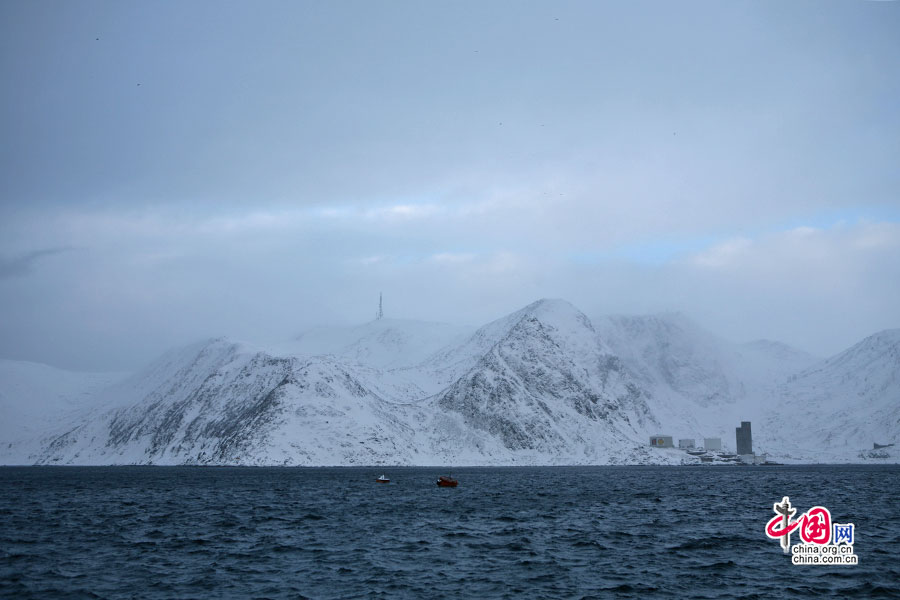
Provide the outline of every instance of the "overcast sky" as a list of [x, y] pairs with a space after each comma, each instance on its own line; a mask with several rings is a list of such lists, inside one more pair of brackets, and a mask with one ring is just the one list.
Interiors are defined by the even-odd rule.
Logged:
[[361, 323], [372, 318], [383, 290], [386, 316], [481, 324], [542, 297], [564, 297], [589, 314], [682, 311], [713, 332], [735, 341], [774, 338], [826, 357], [877, 331], [900, 326], [900, 5], [894, 2], [159, 2], [7, 1], [0, 4], [0, 356], [78, 369], [135, 369], [170, 347], [215, 334], [251, 339], [287, 338], [313, 325]]

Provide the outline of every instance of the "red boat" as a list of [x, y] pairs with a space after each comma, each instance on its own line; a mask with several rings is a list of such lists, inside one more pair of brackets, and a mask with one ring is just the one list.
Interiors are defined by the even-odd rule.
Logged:
[[458, 481], [450, 477], [444, 476], [439, 476], [437, 481], [437, 485], [443, 487], [455, 487], [458, 485]]

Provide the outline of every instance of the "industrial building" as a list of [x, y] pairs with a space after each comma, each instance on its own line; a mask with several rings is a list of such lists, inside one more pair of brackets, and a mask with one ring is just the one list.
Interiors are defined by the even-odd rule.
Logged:
[[704, 438], [704, 449], [708, 451], [722, 451], [722, 443], [721, 438]]
[[751, 423], [748, 421], [742, 421], [740, 427], [736, 428], [736, 451], [737, 455], [753, 455], [751, 429]]
[[650, 437], [650, 445], [653, 447], [670, 448], [674, 447], [673, 440], [672, 436], [662, 435], [655, 435]]
[[678, 445], [679, 449], [691, 449], [695, 448], [695, 439], [678, 439]]

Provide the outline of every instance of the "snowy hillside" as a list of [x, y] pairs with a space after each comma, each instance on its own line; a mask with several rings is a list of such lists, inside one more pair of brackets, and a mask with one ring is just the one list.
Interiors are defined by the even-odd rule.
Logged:
[[[610, 462], [625, 448], [641, 445], [648, 432], [658, 427], [641, 391], [619, 367], [619, 361], [602, 346], [589, 320], [570, 304], [559, 300], [538, 302], [481, 330], [461, 346], [442, 353], [441, 357], [468, 356], [476, 349], [474, 365], [437, 398], [440, 427], [449, 430], [440, 444], [460, 452], [494, 443], [511, 455], [564, 457], [571, 462], [597, 461]], [[457, 435], [463, 432], [480, 434], [473, 440]], [[462, 365], [461, 361], [449, 361], [450, 365]]]
[[[824, 362], [773, 341], [733, 344], [705, 332], [683, 316], [607, 317], [592, 322], [569, 302], [543, 299], [475, 330], [423, 322], [381, 319], [357, 327], [314, 330], [282, 344], [255, 345], [217, 338], [169, 352], [139, 373], [118, 381], [113, 376], [74, 374], [27, 363], [0, 362], [0, 407], [3, 411], [0, 464], [226, 464], [343, 465], [366, 464], [561, 464], [678, 463], [696, 460], [679, 451], [648, 448], [648, 437], [659, 432], [677, 437], [721, 437], [728, 448], [734, 444], [734, 427], [742, 420], [753, 420], [755, 448], [789, 460], [861, 460], [859, 450], [897, 440], [900, 331], [885, 331]], [[779, 419], [786, 406], [794, 416], [789, 423]]]
[[[219, 339], [168, 354], [149, 369], [102, 394], [107, 408], [77, 426], [49, 438], [49, 442], [36, 460], [41, 463], [108, 464], [150, 463], [161, 464], [345, 464], [383, 462], [389, 457], [378, 443], [396, 433], [395, 419], [387, 412], [379, 391], [400, 399], [412, 391], [381, 380], [370, 386], [365, 377], [376, 379], [380, 372], [362, 367], [355, 372], [331, 357], [310, 358], [274, 356], [249, 346]], [[391, 456], [397, 448], [387, 441]]]
[[731, 371], [730, 354], [724, 343], [703, 331], [679, 313], [645, 317], [616, 316], [598, 320], [600, 335], [644, 383], [659, 389], [672, 390], [702, 407], [734, 402], [745, 393]]
[[736, 350], [740, 357], [745, 377], [762, 383], [767, 381], [773, 384], [780, 384], [789, 376], [806, 369], [822, 359], [782, 343], [769, 340], [758, 340], [739, 345]]
[[797, 460], [822, 462], [869, 457], [869, 451], [860, 456], [860, 450], [873, 450], [873, 443], [897, 445], [880, 453], [900, 461], [900, 348], [900, 329], [884, 331], [869, 337], [844, 352], [837, 355], [793, 376], [774, 393], [761, 444], [781, 448], [786, 455]]
[[735, 426], [743, 420], [757, 421], [768, 411], [766, 401], [771, 398], [773, 391], [793, 374], [817, 362], [817, 358], [778, 342], [761, 341], [744, 344], [728, 342], [705, 331], [684, 315], [676, 313], [645, 316], [610, 316], [597, 319], [597, 327], [601, 338], [622, 361], [625, 368], [632, 373], [651, 398], [650, 406], [661, 422], [662, 430], [684, 437], [721, 437], [727, 446], [733, 447]]
[[16, 454], [35, 450], [29, 446], [42, 433], [81, 419], [89, 413], [100, 392], [122, 378], [121, 374], [109, 373], [83, 373], [67, 371], [41, 364], [19, 361], [0, 360], [0, 443], [3, 447], [0, 456], [7, 457], [6, 462], [23, 462], [26, 457]]

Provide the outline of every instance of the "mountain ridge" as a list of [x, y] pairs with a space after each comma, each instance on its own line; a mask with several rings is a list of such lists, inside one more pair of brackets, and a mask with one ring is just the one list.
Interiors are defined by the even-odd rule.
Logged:
[[[0, 442], [0, 462], [55, 464], [566, 464], [679, 463], [693, 460], [680, 452], [648, 448], [646, 436], [668, 431], [676, 437], [722, 437], [728, 446], [738, 421], [753, 420], [756, 448], [787, 460], [871, 460], [863, 451], [874, 435], [880, 443], [897, 442], [900, 330], [885, 330], [828, 359], [819, 360], [779, 342], [730, 343], [710, 334], [682, 315], [613, 316], [592, 320], [564, 299], [541, 299], [477, 329], [389, 318], [368, 323], [315, 340], [263, 345], [213, 338], [170, 351], [132, 376], [90, 389], [88, 404], [66, 418], [27, 423], [31, 436], [6, 436]], [[822, 417], [787, 427], [773, 416], [773, 406], [804, 406], [816, 405]], [[12, 388], [12, 376], [0, 382], [0, 396], [10, 406]], [[837, 397], [821, 391], [841, 384]], [[839, 427], [827, 429], [828, 418], [838, 419]], [[829, 431], [820, 440], [815, 431]]]

